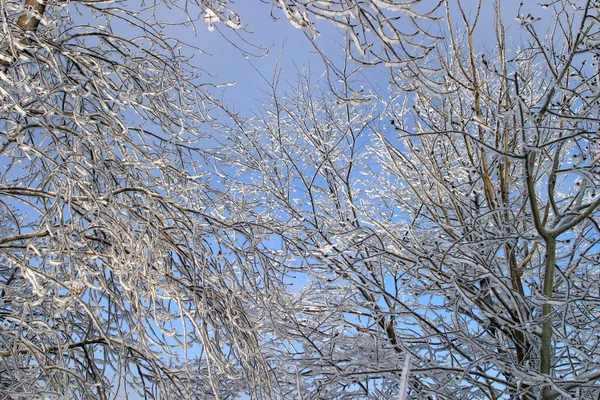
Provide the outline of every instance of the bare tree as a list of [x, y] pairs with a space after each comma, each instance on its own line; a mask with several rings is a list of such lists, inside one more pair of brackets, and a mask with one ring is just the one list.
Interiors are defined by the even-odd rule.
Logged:
[[[5, 398], [64, 397], [104, 399], [138, 395], [147, 398], [232, 398], [244, 392], [254, 398], [377, 398], [397, 396], [435, 399], [592, 397], [598, 389], [598, 239], [598, 38], [599, 5], [591, 1], [553, 1], [544, 5], [556, 22], [547, 35], [540, 32], [538, 16], [518, 11], [523, 41], [508, 42], [499, 5], [492, 20], [482, 21], [481, 7], [450, 0], [421, 5], [415, 1], [278, 1], [271, 4], [315, 43], [327, 65], [327, 83], [342, 80], [336, 94], [318, 89], [308, 77], [300, 79], [293, 95], [281, 95], [276, 75], [270, 83], [273, 100], [254, 118], [243, 122], [212, 97], [210, 87], [188, 57], [192, 48], [168, 35], [170, 25], [226, 27], [242, 33], [244, 26], [231, 1], [170, 2], [2, 1], [0, 51], [0, 356], [0, 392]], [[345, 32], [348, 63], [338, 65], [318, 46], [316, 17], [324, 18]], [[360, 89], [361, 67], [380, 64], [390, 67], [390, 91]], [[475, 38], [482, 23], [495, 24], [494, 49], [479, 50]]]
[[[115, 2], [2, 2], [2, 51], [0, 132], [0, 225], [2, 229], [0, 240], [0, 392], [3, 398], [30, 398], [37, 396], [104, 399], [138, 395], [147, 398], [223, 398], [244, 391], [256, 397], [270, 396], [272, 379], [258, 347], [252, 290], [259, 288], [245, 283], [254, 276], [253, 267], [238, 261], [254, 249], [243, 244], [244, 231], [235, 225], [235, 218], [223, 215], [226, 188], [214, 184], [206, 166], [212, 162], [202, 150], [219, 104], [211, 97], [177, 40], [169, 38], [155, 16], [178, 4], [166, 2], [147, 5]], [[197, 12], [210, 10], [202, 3]], [[167, 22], [175, 24], [176, 12]]]
[[[545, 6], [555, 21], [547, 36], [540, 34], [536, 15], [516, 15], [523, 32], [522, 41], [509, 47], [499, 5], [491, 21], [482, 21], [481, 6], [469, 9], [464, 2], [445, 2], [447, 37], [423, 63], [411, 62], [392, 70], [390, 95], [364, 94], [372, 100], [369, 106], [352, 105], [317, 89], [307, 78], [301, 79], [291, 95], [280, 95], [276, 76], [272, 83], [273, 101], [258, 118], [232, 130], [232, 162], [248, 175], [236, 189], [247, 204], [255, 204], [255, 221], [265, 221], [282, 246], [272, 254], [272, 272], [283, 283], [302, 278], [307, 285], [282, 295], [272, 310], [272, 355], [290, 391], [310, 398], [391, 397], [403, 392], [406, 373], [410, 370], [408, 397], [439, 399], [474, 398], [593, 398], [598, 390], [598, 277], [598, 204], [598, 131], [597, 4], [554, 2]], [[482, 51], [476, 45], [477, 26], [483, 23], [495, 26], [495, 49]], [[348, 67], [342, 70], [347, 81], [358, 75]]]
[[[260, 345], [260, 321], [270, 293], [282, 290], [264, 278], [263, 264], [268, 262], [260, 243], [260, 224], [247, 224], [246, 205], [232, 201], [218, 145], [220, 128], [227, 121], [236, 119], [211, 94], [212, 81], [203, 78], [189, 55], [198, 50], [169, 34], [171, 26], [214, 29], [221, 26], [242, 33], [245, 26], [229, 0], [124, 2], [120, 1], [87, 1], [1, 0], [0, 77], [0, 227], [0, 323], [0, 391], [4, 397], [58, 396], [105, 399], [138, 394], [147, 398], [226, 398], [245, 392], [255, 398], [272, 397], [276, 386]], [[390, 23], [401, 12], [412, 22], [417, 15], [411, 1], [311, 2], [273, 1], [289, 22], [315, 36], [313, 17], [323, 17], [343, 27], [360, 53], [374, 53], [375, 42], [392, 62], [401, 60], [396, 51], [401, 42], [424, 53], [431, 50]]]

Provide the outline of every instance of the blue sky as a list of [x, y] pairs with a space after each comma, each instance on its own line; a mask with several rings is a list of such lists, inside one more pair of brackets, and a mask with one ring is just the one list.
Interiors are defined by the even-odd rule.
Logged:
[[[259, 1], [241, 1], [234, 4], [233, 9], [238, 12], [245, 29], [233, 32], [222, 23], [217, 23], [211, 32], [207, 26], [200, 22], [195, 36], [188, 27], [177, 31], [180, 39], [202, 49], [205, 53], [196, 56], [194, 64], [206, 72], [205, 77], [212, 83], [236, 83], [212, 92], [235, 111], [249, 117], [258, 110], [257, 104], [268, 99], [268, 95], [263, 92], [269, 88], [263, 78], [271, 80], [276, 69], [281, 73], [279, 89], [288, 90], [296, 82], [298, 73], [309, 70], [315, 80], [324, 73], [325, 67], [321, 58], [302, 30], [293, 27], [285, 18], [282, 11]], [[344, 62], [344, 34], [328, 22], [312, 18], [319, 32], [317, 42], [323, 51], [338, 65]], [[508, 43], [517, 43], [521, 41], [523, 31], [515, 19], [518, 13], [526, 15], [534, 8], [540, 12], [536, 2], [521, 4], [521, 0], [502, 0], [501, 4]], [[475, 45], [483, 51], [491, 51], [496, 45], [493, 22], [494, 1], [484, 1], [475, 36]], [[388, 70], [382, 66], [364, 71], [370, 84], [385, 89], [388, 83]], [[554, 13], [549, 8], [546, 15], [536, 15], [542, 20], [535, 26], [543, 31], [550, 27]], [[470, 19], [474, 19], [477, 1], [463, 1], [466, 12]], [[457, 29], [461, 27], [459, 11], [455, 7], [451, 13]], [[229, 44], [225, 38], [229, 38], [235, 45]], [[273, 20], [271, 11], [279, 20]], [[265, 54], [263, 58], [251, 55]], [[242, 39], [235, 34], [240, 33]]]
[[[246, 116], [250, 115], [252, 111], [256, 111], [256, 102], [268, 99], [262, 90], [269, 89], [261, 75], [270, 81], [276, 68], [281, 70], [281, 83], [295, 82], [297, 74], [304, 68], [309, 68], [316, 74], [320, 75], [324, 70], [324, 63], [302, 31], [291, 26], [279, 10], [275, 10], [275, 14], [281, 18], [276, 21], [270, 16], [272, 6], [254, 1], [237, 3], [235, 8], [242, 17], [246, 32], [240, 32], [243, 38], [262, 49], [245, 44], [222, 24], [218, 24], [212, 32], [207, 27], [199, 26], [198, 36], [192, 40], [207, 53], [196, 58], [196, 64], [208, 72], [215, 75], [212, 82], [235, 82], [234, 86], [229, 86], [222, 91], [222, 97], [227, 105]], [[343, 49], [340, 45], [336, 45], [335, 40], [343, 39], [333, 27], [320, 23], [319, 29], [322, 33], [319, 41], [329, 51], [336, 51], [341, 57]], [[248, 52], [241, 51], [225, 40], [222, 33]], [[261, 54], [267, 54], [263, 57], [251, 56]]]

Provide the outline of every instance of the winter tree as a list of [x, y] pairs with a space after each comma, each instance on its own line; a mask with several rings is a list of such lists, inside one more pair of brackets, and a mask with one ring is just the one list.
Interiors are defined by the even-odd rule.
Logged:
[[[596, 398], [599, 387], [598, 292], [599, 231], [598, 40], [600, 7], [594, 2], [555, 1], [525, 13], [519, 8], [514, 22], [520, 30], [509, 38], [500, 5], [487, 21], [481, 7], [447, 1], [444, 31], [447, 37], [426, 58], [391, 67], [390, 91], [375, 90], [362, 92], [369, 105], [348, 103], [352, 92], [335, 97], [305, 77], [283, 95], [276, 76], [271, 82], [272, 100], [258, 117], [231, 129], [231, 160], [246, 177], [234, 188], [245, 204], [255, 204], [253, 220], [274, 236], [270, 273], [284, 285], [302, 279], [306, 284], [280, 293], [271, 311], [270, 341], [263, 345], [270, 363], [289, 386], [287, 395], [308, 398], [390, 398], [406, 393], [409, 398], [440, 399], [517, 399]], [[482, 24], [494, 27], [494, 42], [478, 48], [476, 37]], [[344, 84], [358, 86], [356, 71], [346, 64]]]
[[[0, 393], [7, 398], [235, 398], [243, 393], [251, 398], [335, 398], [516, 399], [592, 398], [598, 393], [598, 260], [598, 164], [598, 41], [600, 7], [595, 1], [554, 1], [508, 14], [498, 5], [490, 18], [483, 2], [372, 0], [317, 1], [281, 0], [271, 2], [273, 14], [303, 31], [323, 58], [327, 73], [322, 80], [303, 77], [285, 94], [276, 74], [269, 82], [272, 100], [246, 121], [215, 99], [213, 82], [191, 56], [197, 49], [173, 36], [172, 26], [243, 36], [235, 45], [246, 45], [248, 25], [231, 0], [157, 2], [0, 0], [2, 24], [0, 47], [0, 356]], [[342, 31], [344, 63], [319, 45], [320, 18]], [[365, 81], [367, 67], [389, 68], [388, 87]], [[477, 37], [483, 25], [494, 26], [493, 43], [479, 44]]]
[[[0, 261], [0, 392], [3, 398], [231, 398], [243, 392], [254, 398], [273, 398], [279, 389], [262, 347], [262, 323], [271, 290], [281, 289], [264, 278], [261, 262], [266, 245], [261, 243], [253, 224], [247, 223], [246, 206], [230, 196], [229, 176], [218, 152], [220, 126], [236, 119], [210, 92], [216, 83], [204, 77], [190, 55], [198, 49], [172, 36], [170, 28], [244, 32], [246, 26], [229, 0], [155, 2], [2, 0], [0, 51]], [[432, 48], [414, 38], [417, 21], [405, 34], [385, 16], [403, 14], [410, 21], [439, 9], [435, 4], [424, 12], [412, 11], [411, 1], [307, 2], [291, 0], [273, 2], [273, 16], [286, 19], [314, 40], [317, 33], [313, 20], [318, 16], [343, 26], [357, 51], [373, 57], [402, 42], [412, 51], [397, 58], [419, 58]]]
[[258, 349], [254, 323], [241, 299], [252, 286], [238, 287], [235, 279], [243, 266], [227, 255], [247, 251], [228, 240], [237, 228], [220, 213], [224, 205], [214, 202], [223, 195], [207, 174], [199, 147], [205, 138], [200, 127], [212, 121], [211, 112], [219, 106], [204, 88], [177, 40], [166, 37], [154, 16], [177, 4], [157, 3], [151, 7], [115, 2], [2, 2], [1, 138], [0, 153], [2, 168], [0, 179], [1, 268], [0, 392], [11, 398], [30, 398], [43, 395], [73, 398], [157, 397], [206, 398], [244, 390], [260, 395], [269, 392], [269, 375]]

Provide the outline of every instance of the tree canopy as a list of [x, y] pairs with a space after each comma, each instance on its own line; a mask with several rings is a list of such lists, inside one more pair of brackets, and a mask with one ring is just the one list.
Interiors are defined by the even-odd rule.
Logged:
[[[173, 35], [173, 29], [231, 31], [230, 46], [252, 46], [252, 23], [232, 0], [169, 1], [90, 1], [1, 0], [0, 85], [0, 393], [3, 398], [188, 398], [231, 399], [316, 398], [519, 399], [594, 398], [600, 390], [599, 179], [600, 170], [599, 101], [600, 4], [591, 0], [557, 0], [508, 10], [504, 4], [456, 0], [272, 0], [271, 15], [299, 29], [323, 60], [323, 74], [300, 73], [295, 83], [282, 82], [279, 70], [262, 82], [266, 95], [252, 117], [241, 117], [221, 99], [219, 84], [191, 55], [203, 47]], [[333, 25], [339, 31], [340, 51], [321, 45], [318, 27]], [[384, 73], [385, 82], [374, 82], [367, 72], [368, 66]]]

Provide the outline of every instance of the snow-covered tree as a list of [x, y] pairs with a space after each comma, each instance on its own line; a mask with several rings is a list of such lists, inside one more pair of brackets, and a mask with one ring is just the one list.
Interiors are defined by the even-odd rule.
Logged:
[[228, 236], [236, 234], [235, 222], [223, 215], [222, 189], [212, 183], [201, 148], [209, 138], [202, 132], [212, 125], [211, 112], [219, 106], [203, 86], [180, 42], [165, 35], [166, 27], [155, 17], [171, 7], [182, 13], [170, 12], [168, 22], [192, 25], [179, 2], [146, 4], [131, 2], [2, 2], [2, 50], [0, 132], [0, 263], [0, 391], [4, 398], [31, 398], [35, 396], [108, 399], [117, 397], [210, 398], [243, 391], [259, 396], [269, 394], [271, 378], [258, 348], [255, 321], [247, 313], [253, 306], [242, 300], [255, 288], [235, 280], [242, 274], [253, 274], [233, 256], [249, 251]]
[[[594, 1], [552, 1], [517, 13], [513, 35], [507, 35], [500, 5], [487, 21], [483, 2], [391, 0], [272, 0], [272, 14], [303, 30], [326, 63], [325, 79], [300, 78], [290, 95], [283, 94], [276, 74], [271, 83], [272, 101], [245, 121], [213, 97], [214, 82], [190, 56], [199, 49], [173, 37], [173, 27], [218, 31], [235, 45], [246, 46], [251, 25], [229, 0], [173, 1], [0, 1], [0, 356], [0, 394], [7, 398], [235, 398], [243, 392], [252, 398], [389, 398], [592, 398], [598, 390], [598, 247], [599, 233], [598, 41], [600, 6]], [[318, 39], [321, 18], [339, 28], [345, 40], [343, 64]], [[389, 89], [365, 80], [363, 66], [388, 67]], [[493, 42], [479, 47], [477, 36], [482, 25], [494, 26]]]
[[[282, 294], [272, 311], [271, 353], [277, 367], [291, 389], [310, 398], [389, 398], [404, 391], [408, 372], [408, 398], [451, 399], [516, 399], [593, 398], [598, 390], [599, 367], [598, 332], [599, 189], [598, 78], [596, 33], [600, 8], [593, 2], [553, 2], [537, 10], [553, 20], [548, 35], [537, 32], [544, 27], [536, 15], [517, 15], [521, 36], [508, 41], [500, 7], [486, 21], [478, 8], [447, 1], [446, 40], [422, 63], [410, 62], [393, 69], [389, 94], [362, 92], [369, 105], [358, 105], [323, 92], [306, 78], [284, 96], [273, 81], [273, 100], [257, 118], [232, 131], [232, 161], [247, 175], [237, 189], [245, 204], [255, 204], [254, 220], [269, 228], [280, 246], [273, 253], [271, 270], [283, 284], [299, 278], [307, 283]], [[478, 49], [476, 37], [481, 24], [495, 27], [494, 43]]]
[[[235, 11], [236, 3], [228, 0], [175, 1], [91, 1], [0, 0], [0, 261], [0, 393], [11, 398], [48, 396], [107, 399], [123, 396], [162, 398], [227, 398], [243, 391], [255, 398], [273, 398], [275, 382], [260, 346], [259, 330], [267, 288], [260, 266], [260, 242], [246, 222], [244, 204], [232, 203], [223, 179], [229, 173], [216, 152], [219, 126], [235, 118], [210, 92], [215, 84], [190, 57], [198, 49], [173, 36], [174, 28], [244, 32], [250, 21], [243, 21]], [[409, 1], [310, 2], [273, 0], [273, 17], [282, 17], [314, 38], [318, 35], [313, 20], [319, 16], [344, 27], [356, 49], [365, 54], [405, 37], [407, 49], [415, 41], [394, 28], [385, 15], [403, 13], [412, 21], [417, 14]], [[431, 47], [417, 45], [414, 59]], [[248, 45], [244, 38], [234, 45]]]

